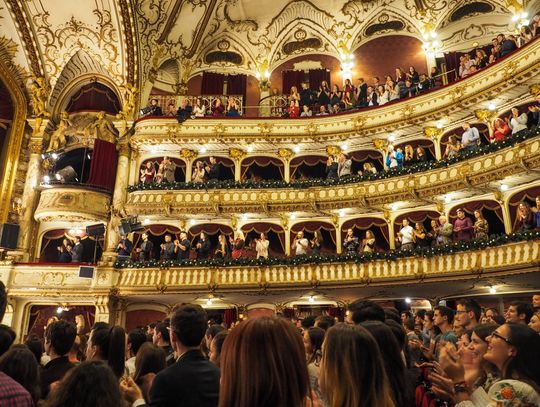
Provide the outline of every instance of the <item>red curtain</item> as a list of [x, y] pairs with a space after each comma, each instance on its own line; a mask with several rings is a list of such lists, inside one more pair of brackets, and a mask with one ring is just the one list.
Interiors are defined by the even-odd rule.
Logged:
[[[342, 225], [341, 229], [342, 237], [345, 237], [346, 233], [349, 228], [355, 229], [363, 232], [371, 229], [374, 233], [377, 239], [377, 231], [385, 240], [385, 244], [379, 244], [384, 242], [378, 242], [376, 246], [380, 247], [384, 246], [387, 247], [389, 243], [389, 231], [387, 222], [383, 219], [371, 217], [362, 218], [352, 219], [347, 221]], [[363, 234], [359, 237], [363, 238], [366, 236]]]
[[287, 70], [282, 72], [282, 94], [290, 94], [291, 88], [292, 86], [296, 86], [298, 91], [302, 90], [301, 89], [301, 84], [305, 79], [305, 75], [304, 71], [300, 70]]
[[362, 169], [363, 164], [367, 162], [371, 162], [378, 170], [382, 170], [383, 166], [383, 156], [381, 152], [374, 150], [362, 150], [358, 151], [351, 152], [347, 154], [349, 158], [353, 161], [353, 167], [357, 167], [354, 164], [356, 163], [361, 164], [361, 167], [357, 169]]
[[202, 231], [207, 235], [223, 234], [227, 236], [232, 236], [234, 230], [230, 226], [219, 224], [202, 224], [196, 225], [190, 228], [188, 233], [193, 237], [199, 235]]
[[310, 233], [314, 233], [322, 229], [330, 232], [331, 237], [335, 246], [336, 241], [335, 235], [336, 231], [334, 226], [330, 223], [314, 221], [310, 221], [308, 222], [304, 222], [298, 223], [292, 226], [290, 231], [291, 235], [291, 242], [294, 238], [294, 235], [301, 231]]
[[229, 328], [232, 323], [233, 322], [237, 320], [237, 312], [236, 308], [230, 308], [224, 310], [223, 322], [228, 326]]
[[247, 76], [248, 75], [242, 74], [236, 75], [227, 75], [227, 95], [241, 95], [243, 98], [243, 105], [247, 104], [246, 103]]
[[330, 79], [330, 71], [326, 69], [313, 69], [308, 71], [309, 85], [310, 89], [314, 90], [318, 90], [319, 86], [321, 85], [322, 81], [326, 81], [331, 88]]
[[407, 213], [399, 215], [395, 220], [394, 223], [395, 226], [401, 225], [404, 219], [406, 219], [413, 223], [423, 223], [427, 219], [434, 220], [432, 219], [437, 219], [442, 215], [436, 211], [417, 211], [415, 212]]
[[[448, 142], [450, 135], [456, 135], [459, 141], [464, 133], [463, 127], [459, 127], [452, 130], [446, 132], [441, 138], [441, 145], [443, 146]], [[471, 126], [477, 128], [481, 136], [486, 140], [489, 138], [489, 130], [486, 124], [482, 123], [475, 123]], [[442, 152], [444, 153], [444, 148]]]
[[34, 334], [41, 338], [44, 334], [45, 327], [49, 318], [53, 317], [75, 323], [75, 315], [83, 315], [85, 322], [85, 329], [87, 333], [94, 323], [95, 317], [95, 306], [81, 306], [69, 307], [69, 310], [64, 311], [60, 314], [57, 313], [58, 306], [54, 305], [33, 305], [30, 310], [30, 316], [28, 326], [28, 335]]
[[510, 199], [509, 204], [509, 208], [512, 224], [514, 228], [517, 217], [517, 210], [520, 203], [524, 201], [528, 201], [533, 207], [536, 197], [540, 196], [540, 186], [536, 186], [538, 187], [534, 187], [515, 193]]
[[266, 157], [258, 156], [256, 157], [250, 157], [246, 158], [242, 161], [241, 168], [241, 173], [242, 179], [246, 174], [246, 173], [252, 164], [256, 164], [261, 167], [266, 167], [270, 165], [273, 165], [277, 167], [283, 179], [284, 173], [284, 165], [282, 161], [277, 158], [273, 157]]
[[94, 144], [89, 177], [87, 184], [99, 187], [104, 188], [111, 192], [114, 190], [116, 175], [118, 155], [115, 144], [103, 140], [95, 139]]
[[66, 109], [67, 112], [74, 112], [87, 110], [96, 111], [103, 111], [112, 115], [116, 115], [121, 109], [121, 105], [115, 93], [107, 86], [97, 82], [93, 82], [80, 88], [71, 98]]
[[201, 95], [223, 95], [223, 91], [225, 78], [225, 75], [223, 74], [211, 72], [203, 72], [202, 82], [201, 89]]
[[296, 172], [300, 166], [305, 165], [310, 167], [314, 167], [320, 164], [325, 164], [327, 160], [327, 156], [300, 156], [302, 157], [297, 157], [291, 160], [290, 165], [290, 177], [293, 178]]
[[[265, 233], [268, 239], [269, 237], [269, 232], [273, 232], [278, 237], [279, 241], [282, 251], [279, 255], [283, 255], [285, 252], [285, 232], [281, 226], [269, 223], [261, 222], [256, 223], [251, 223], [243, 225], [241, 228], [247, 238], [248, 233], [254, 232], [258, 234]], [[277, 253], [272, 253], [271, 248], [269, 253], [272, 257], [276, 257]]]
[[496, 201], [492, 200], [480, 200], [478, 201], [474, 201], [468, 202], [458, 205], [454, 207], [449, 211], [449, 215], [450, 219], [455, 219], [457, 216], [457, 210], [461, 208], [468, 214], [473, 215], [476, 210], [488, 209], [494, 212], [500, 220], [500, 221], [504, 223], [502, 209], [500, 204]]

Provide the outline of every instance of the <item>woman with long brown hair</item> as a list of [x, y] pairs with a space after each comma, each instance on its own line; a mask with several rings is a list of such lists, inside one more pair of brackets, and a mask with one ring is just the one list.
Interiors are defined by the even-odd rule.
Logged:
[[328, 330], [323, 345], [323, 355], [320, 373], [320, 383], [322, 391], [331, 407], [356, 407], [360, 406], [381, 407], [395, 407], [391, 397], [391, 392], [380, 351], [372, 335], [364, 327], [341, 324], [337, 324]]
[[306, 402], [309, 390], [309, 379], [304, 347], [301, 336], [297, 328], [290, 322], [284, 319], [275, 317], [260, 317], [244, 321], [230, 332], [224, 342], [221, 357], [221, 386], [219, 402], [219, 407], [300, 407], [311, 404]]

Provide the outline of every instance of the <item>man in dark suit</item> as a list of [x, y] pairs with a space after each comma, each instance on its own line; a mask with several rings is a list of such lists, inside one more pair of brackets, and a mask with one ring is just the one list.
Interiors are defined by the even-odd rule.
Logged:
[[149, 240], [147, 232], [142, 234], [142, 239], [143, 241], [140, 246], [136, 251], [139, 253], [139, 261], [149, 261], [152, 257], [153, 247], [153, 243]]
[[133, 243], [128, 239], [127, 235], [122, 235], [119, 243], [117, 248], [118, 258], [121, 259], [128, 259], [131, 257], [131, 253], [133, 248]]
[[367, 105], [368, 86], [366, 82], [365, 83], [364, 78], [359, 78], [358, 81], [359, 81], [357, 89], [357, 107], [363, 107]]
[[83, 251], [83, 247], [81, 243], [81, 239], [78, 235], [76, 238], [75, 236], [75, 244], [72, 249], [71, 255], [72, 259], [72, 263], [80, 263], [82, 260]]
[[161, 254], [162, 260], [174, 260], [175, 256], [174, 250], [175, 248], [174, 242], [173, 244], [171, 235], [167, 234], [166, 236], [165, 234], [165, 242], [161, 244]]
[[156, 375], [150, 388], [148, 404], [144, 404], [141, 391], [130, 377], [122, 381], [121, 386], [125, 399], [134, 406], [157, 407], [217, 407], [219, 398], [220, 373], [218, 368], [204, 357], [200, 349], [200, 345], [205, 335], [207, 327], [207, 314], [201, 306], [192, 304], [188, 304], [178, 307], [171, 319], [171, 341], [178, 357], [175, 363]]
[[68, 353], [73, 345], [77, 332], [76, 326], [72, 323], [63, 320], [59, 320], [51, 324], [46, 328], [44, 346], [45, 351], [51, 359], [41, 370], [40, 375], [41, 380], [42, 398], [46, 398], [49, 392], [51, 383], [61, 380], [68, 371], [75, 366], [69, 360]]
[[184, 260], [189, 259], [189, 255], [191, 247], [191, 244], [185, 232], [181, 232], [180, 235], [180, 240], [175, 240], [174, 245], [175, 243], [175, 251], [177, 260], [181, 261]]
[[208, 175], [208, 180], [214, 180], [218, 181], [220, 179], [221, 171], [221, 163], [217, 162], [216, 158], [212, 156], [209, 158], [210, 164], [205, 167], [205, 169]]

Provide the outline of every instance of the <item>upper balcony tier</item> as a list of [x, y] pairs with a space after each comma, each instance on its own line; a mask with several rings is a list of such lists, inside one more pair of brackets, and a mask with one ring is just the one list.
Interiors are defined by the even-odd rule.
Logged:
[[487, 105], [487, 100], [496, 100], [504, 94], [505, 101], [514, 101], [526, 94], [529, 87], [534, 84], [534, 77], [540, 72], [540, 41], [537, 39], [516, 52], [494, 64], [464, 79], [443, 87], [412, 98], [396, 101], [380, 107], [362, 109], [358, 111], [330, 116], [295, 119], [243, 118], [211, 118], [191, 119], [181, 124], [170, 118], [143, 118], [135, 123], [135, 134], [130, 138], [130, 143], [133, 148], [140, 151], [149, 151], [157, 147], [164, 151], [175, 151], [179, 144], [207, 144], [211, 147], [213, 143], [219, 146], [224, 143], [240, 145], [246, 142], [275, 143], [319, 142], [337, 142], [360, 135], [364, 138], [371, 138], [382, 132], [398, 131], [409, 134], [421, 132], [422, 128], [443, 119], [448, 123], [458, 123], [470, 114], [469, 110]]

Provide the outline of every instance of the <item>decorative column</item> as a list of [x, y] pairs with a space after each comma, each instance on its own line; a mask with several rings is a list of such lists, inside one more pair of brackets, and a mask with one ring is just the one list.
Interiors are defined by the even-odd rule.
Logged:
[[185, 160], [186, 164], [186, 168], [185, 175], [186, 175], [185, 182], [191, 182], [192, 176], [192, 172], [193, 162], [195, 158], [196, 158], [198, 154], [194, 150], [186, 149], [188, 148], [183, 148], [180, 152], [181, 157]]
[[284, 163], [284, 181], [286, 182], [290, 182], [290, 160], [294, 154], [292, 150], [285, 148], [280, 148], [278, 151], [278, 156]]
[[394, 218], [390, 212], [385, 210], [383, 214], [384, 218], [386, 221], [388, 225], [389, 235], [389, 244], [390, 250], [394, 250], [396, 248], [395, 245], [395, 239], [394, 222]]
[[290, 257], [291, 253], [291, 241], [289, 227], [289, 219], [287, 215], [285, 214], [281, 214], [280, 216], [281, 220], [281, 224], [283, 227], [285, 235], [285, 255]]
[[506, 234], [509, 234], [513, 232], [513, 228], [510, 210], [509, 207], [509, 202], [511, 197], [510, 193], [505, 197], [503, 193], [499, 191], [494, 192], [495, 199], [500, 203], [502, 209], [503, 215], [503, 220]]
[[340, 218], [334, 214], [335, 215], [332, 215], [331, 219], [336, 231], [336, 254], [342, 254], [342, 235], [341, 231], [342, 223]]
[[128, 181], [128, 185], [135, 185], [139, 183], [140, 181], [140, 170], [141, 168], [138, 162], [139, 157], [141, 153], [137, 150], [131, 150], [130, 164]]
[[124, 206], [126, 201], [129, 172], [129, 162], [130, 148], [127, 138], [123, 138], [117, 145], [118, 157], [115, 185], [111, 205], [111, 217], [107, 226], [105, 251], [102, 257], [102, 262], [107, 263], [114, 262], [117, 255], [116, 250], [120, 237], [118, 231], [118, 227], [122, 218], [126, 216]]
[[230, 148], [229, 151], [229, 157], [232, 158], [235, 164], [234, 174], [234, 178], [236, 182], [242, 181], [241, 180], [241, 163], [243, 159], [246, 155], [246, 151], [236, 148]]
[[386, 163], [386, 159], [388, 144], [389, 146], [388, 140], [382, 139], [374, 139], [373, 142], [374, 147], [382, 153], [383, 159], [383, 164], [384, 170], [388, 170], [388, 168]]
[[437, 161], [442, 160], [441, 138], [443, 134], [443, 129], [440, 129], [436, 127], [426, 127], [422, 130], [424, 131], [424, 135], [430, 139], [431, 139], [434, 145], [435, 153], [435, 157]]
[[95, 303], [95, 322], [104, 322], [109, 323], [110, 318], [109, 301], [109, 295], [102, 295], [96, 296]]
[[[43, 138], [45, 129], [49, 123], [49, 119], [36, 118], [27, 120], [29, 124], [33, 129], [33, 133], [30, 140], [29, 147], [30, 154], [23, 193], [19, 223], [20, 229], [16, 256], [22, 256], [22, 259], [28, 261], [30, 257], [29, 249], [34, 242], [37, 235], [37, 230], [33, 215], [39, 198], [38, 187], [40, 183], [41, 169], [41, 155], [43, 148]], [[48, 168], [53, 165], [46, 159], [43, 163], [43, 168]]]

